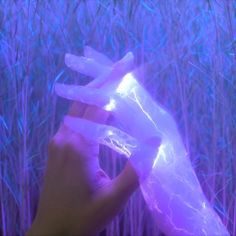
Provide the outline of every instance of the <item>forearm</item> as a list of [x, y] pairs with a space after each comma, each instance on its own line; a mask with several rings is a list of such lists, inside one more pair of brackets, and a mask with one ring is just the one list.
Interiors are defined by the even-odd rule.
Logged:
[[181, 156], [179, 150], [177, 151], [171, 148], [170, 144], [164, 143], [158, 156], [157, 161], [150, 175], [144, 183], [143, 181], [141, 188], [145, 199], [150, 208], [160, 229], [167, 235], [185, 236], [194, 235], [229, 235], [225, 227], [218, 216], [214, 211], [207, 200], [202, 190], [199, 182], [190, 161], [188, 156]]

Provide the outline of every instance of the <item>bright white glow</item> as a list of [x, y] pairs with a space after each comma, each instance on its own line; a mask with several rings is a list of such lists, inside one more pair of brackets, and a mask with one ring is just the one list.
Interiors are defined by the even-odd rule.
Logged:
[[107, 133], [108, 136], [110, 136], [114, 134], [112, 130], [108, 130]]
[[155, 168], [156, 165], [161, 156], [164, 157], [165, 155], [165, 145], [162, 143], [159, 148], [158, 150], [157, 157], [156, 157], [154, 162], [152, 168]]
[[134, 96], [134, 100], [138, 105], [142, 111], [151, 122], [156, 128], [157, 129], [159, 128], [157, 127], [155, 122], [154, 122], [152, 118], [148, 113], [148, 112], [144, 110], [143, 106], [142, 106], [140, 101], [139, 101], [137, 96], [135, 92], [136, 91], [132, 91]]
[[123, 95], [128, 95], [128, 94], [134, 86], [135, 84], [136, 86], [137, 82], [134, 77], [132, 73], [127, 73], [123, 78], [119, 85], [118, 86], [116, 90], [117, 93], [119, 93]]
[[115, 109], [116, 107], [116, 101], [114, 99], [110, 99], [110, 101], [106, 106], [105, 104], [104, 108], [106, 111], [111, 111]]
[[206, 202], [203, 202], [202, 205], [202, 206], [205, 210], [206, 206]]

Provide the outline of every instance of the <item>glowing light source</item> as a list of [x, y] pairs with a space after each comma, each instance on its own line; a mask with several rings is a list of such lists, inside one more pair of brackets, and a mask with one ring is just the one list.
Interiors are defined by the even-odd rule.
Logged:
[[106, 106], [105, 104], [104, 108], [106, 111], [111, 111], [115, 109], [116, 107], [116, 101], [114, 99], [110, 99], [110, 101]]
[[123, 78], [122, 80], [118, 86], [116, 90], [116, 92], [122, 95], [128, 95], [132, 90], [137, 83], [137, 82], [134, 77], [132, 73], [127, 73]]

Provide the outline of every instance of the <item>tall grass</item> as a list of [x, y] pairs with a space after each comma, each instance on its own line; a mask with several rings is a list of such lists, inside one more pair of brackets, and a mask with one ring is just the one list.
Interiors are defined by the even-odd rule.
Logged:
[[[47, 143], [57, 129], [59, 121], [66, 111], [68, 104], [57, 98], [53, 92], [54, 81], [73, 82], [85, 83], [86, 79], [66, 69], [64, 62], [64, 53], [69, 52], [80, 55], [84, 45], [90, 45], [114, 59], [118, 59], [130, 50], [134, 52], [138, 63], [150, 61], [153, 65], [153, 70], [143, 81], [149, 92], [173, 114], [177, 122], [194, 167], [204, 190], [213, 207], [220, 216], [232, 235], [236, 235], [236, 4], [234, 0], [221, 1], [211, 0], [139, 0], [89, 0], [53, 0], [49, 1], [29, 0], [0, 0], [0, 207], [0, 225], [2, 236], [22, 235], [29, 226], [35, 214], [47, 152]], [[133, 236], [146, 235], [158, 235], [158, 226], [153, 221], [139, 191], [137, 191], [130, 200], [125, 209], [107, 228], [107, 235], [129, 235]], [[122, 167], [124, 162], [114, 157], [117, 155], [102, 147], [101, 164], [113, 177]]]

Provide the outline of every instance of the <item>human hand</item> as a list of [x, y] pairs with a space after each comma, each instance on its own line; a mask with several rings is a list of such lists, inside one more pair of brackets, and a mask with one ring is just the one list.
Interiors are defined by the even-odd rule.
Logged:
[[[99, 144], [94, 140], [85, 138], [79, 134], [68, 128], [62, 123], [60, 128], [53, 138], [49, 145], [49, 153], [45, 175], [36, 217], [32, 226], [27, 235], [56, 235], [87, 234], [97, 232], [103, 228], [106, 222], [110, 220], [121, 208], [125, 199], [137, 188], [137, 178], [132, 169], [127, 165], [124, 171], [113, 181], [100, 168], [98, 160]], [[93, 106], [89, 106], [79, 102], [74, 102], [69, 109], [69, 113], [70, 117], [78, 117], [102, 123], [106, 121], [107, 113]], [[87, 85], [91, 87], [99, 87], [100, 82], [95, 79], [92, 84]], [[106, 206], [107, 211], [101, 213], [100, 208]], [[124, 183], [123, 179], [130, 179]]]
[[[102, 69], [106, 72], [107, 70], [111, 74], [106, 74], [101, 87], [97, 89], [86, 87], [56, 84], [56, 91], [59, 95], [68, 99], [85, 103], [98, 107], [99, 107], [111, 112], [116, 121], [121, 123], [126, 133], [114, 128], [114, 127], [92, 123], [85, 120], [68, 117], [64, 119], [65, 124], [90, 139], [99, 140], [100, 143], [107, 145], [119, 152], [124, 154], [128, 157], [132, 154], [137, 154], [130, 159], [140, 176], [144, 176], [150, 171], [157, 153], [160, 141], [160, 134], [157, 132], [155, 123], [150, 119], [142, 108], [142, 102], [139, 98], [145, 98], [142, 96], [147, 96], [144, 91], [139, 92], [141, 87], [134, 78], [131, 73], [125, 74], [131, 66], [125, 68], [124, 64], [132, 65], [133, 61], [133, 55], [129, 52], [122, 60], [112, 66]], [[94, 63], [92, 59], [86, 59], [83, 57], [67, 56], [67, 64], [78, 71], [94, 76], [93, 67], [102, 74], [101, 69], [98, 69], [98, 62]], [[133, 114], [136, 114], [136, 119], [133, 119]], [[117, 87], [116, 92], [112, 91]], [[102, 64], [100, 68], [105, 68]], [[90, 66], [90, 70], [85, 69]]]
[[[154, 158], [155, 160], [153, 164], [151, 173], [141, 186], [144, 197], [149, 206], [153, 211], [160, 227], [166, 234], [173, 235], [228, 235], [227, 231], [205, 197], [190, 161], [174, 121], [171, 115], [157, 103], [153, 101], [147, 93], [138, 83], [133, 73], [123, 76], [109, 77], [109, 72], [101, 90], [91, 90], [86, 88], [70, 86], [70, 87], [58, 86], [58, 93], [62, 96], [69, 99], [86, 102], [112, 112], [117, 121], [123, 124], [125, 133], [120, 133], [112, 127], [92, 123], [88, 123], [84, 120], [77, 120], [66, 117], [65, 122], [68, 126], [86, 136], [85, 130], [81, 129], [81, 123], [90, 131], [86, 134], [105, 143], [108, 139], [112, 148], [117, 149], [117, 141], [120, 150], [127, 156], [133, 156], [129, 153], [135, 153], [136, 147], [148, 140], [154, 133], [154, 137], [161, 137], [162, 141], [158, 154]], [[139, 161], [133, 163], [146, 163], [142, 155], [137, 155]], [[137, 128], [142, 126], [145, 127], [141, 132]], [[138, 119], [132, 120], [134, 112]], [[142, 170], [136, 167], [138, 171], [142, 176]], [[136, 145], [126, 145], [134, 143]]]
[[[134, 61], [133, 54], [129, 52], [121, 60], [116, 63], [114, 63], [104, 55], [87, 46], [84, 48], [84, 56], [75, 56], [71, 54], [66, 54], [65, 61], [69, 68], [83, 74], [96, 79], [91, 82], [88, 87], [92, 86], [103, 90], [107, 94], [103, 94], [105, 99], [101, 101], [103, 104], [108, 100], [110, 101], [104, 109], [114, 112], [118, 109], [114, 106], [119, 105], [119, 96], [115, 98], [112, 97], [109, 91], [116, 91], [118, 95], [122, 96], [122, 98], [127, 97], [128, 102], [133, 100], [140, 109], [144, 109], [143, 115], [147, 117], [155, 128], [162, 139], [172, 136], [173, 143], [177, 143], [176, 138], [181, 142], [175, 122], [171, 115], [158, 102], [153, 100], [146, 90], [139, 84], [138, 79], [140, 76], [140, 72], [143, 73], [143, 68], [146, 69], [146, 65], [134, 70]], [[83, 87], [81, 86], [76, 87], [72, 86], [64, 87], [67, 85], [57, 84], [56, 91], [63, 97], [73, 100], [79, 100], [81, 99], [86, 103], [90, 103], [89, 99], [99, 95], [95, 89], [87, 90], [92, 96], [86, 96], [83, 92]], [[128, 111], [131, 115], [126, 116], [126, 124], [133, 123], [134, 121], [127, 120], [127, 117], [133, 117], [132, 109], [126, 109], [124, 113]], [[81, 88], [83, 94], [77, 94]], [[123, 115], [122, 111], [117, 115]], [[76, 97], [81, 95], [80, 99]], [[99, 86], [95, 85], [99, 84]]]
[[87, 226], [80, 224], [86, 208], [90, 203], [94, 193], [104, 186], [110, 183], [110, 179], [99, 167], [97, 159], [98, 151], [97, 146], [85, 139], [80, 135], [72, 131], [62, 124], [58, 131], [49, 144], [49, 151], [47, 165], [44, 178], [44, 182], [39, 201], [36, 218], [35, 219], [32, 226], [27, 235], [71, 235], [75, 233], [83, 232], [83, 227]]

